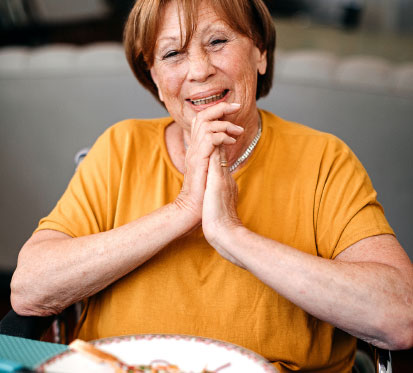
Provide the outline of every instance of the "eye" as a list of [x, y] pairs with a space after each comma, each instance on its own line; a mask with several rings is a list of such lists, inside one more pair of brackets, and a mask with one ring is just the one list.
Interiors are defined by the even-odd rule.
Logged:
[[170, 58], [177, 56], [179, 53], [179, 51], [173, 50], [172, 51], [168, 51], [163, 57], [164, 60]]
[[229, 40], [225, 39], [214, 39], [211, 41], [211, 45], [215, 46], [220, 44], [224, 44]]

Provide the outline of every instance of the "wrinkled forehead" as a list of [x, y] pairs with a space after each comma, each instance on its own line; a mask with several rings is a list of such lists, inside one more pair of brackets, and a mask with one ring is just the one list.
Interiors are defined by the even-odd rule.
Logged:
[[156, 40], [169, 37], [175, 37], [180, 36], [182, 40], [185, 40], [188, 33], [192, 34], [196, 27], [198, 16], [198, 6], [192, 6], [191, 9], [187, 9], [189, 4], [175, 1], [169, 1], [160, 9], [157, 30]]
[[157, 41], [170, 38], [178, 39], [183, 47], [186, 47], [192, 38], [193, 34], [198, 30], [201, 20], [203, 25], [208, 24], [225, 24], [231, 27], [228, 21], [229, 17], [223, 10], [218, 14], [217, 8], [212, 5], [210, 1], [206, 0], [202, 1], [179, 1], [173, 0], [164, 4], [159, 13], [159, 20], [156, 39]]

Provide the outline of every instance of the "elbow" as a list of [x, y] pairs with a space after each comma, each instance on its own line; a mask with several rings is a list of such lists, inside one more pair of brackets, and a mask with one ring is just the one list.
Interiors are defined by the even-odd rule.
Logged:
[[397, 331], [393, 331], [390, 336], [389, 334], [387, 337], [387, 342], [385, 348], [391, 350], [405, 350], [409, 349], [413, 347], [413, 329], [409, 329], [411, 330]]
[[402, 316], [393, 315], [389, 316], [382, 324], [381, 332], [383, 336], [382, 343], [377, 343], [378, 347], [390, 350], [404, 350], [409, 349], [413, 347], [413, 313], [409, 314], [406, 314]]
[[41, 312], [30, 304], [30, 302], [25, 299], [20, 297], [17, 295], [13, 293], [11, 293], [11, 297], [10, 297], [12, 309], [20, 316], [47, 316], [50, 314], [46, 314]]
[[377, 347], [392, 350], [405, 350], [413, 348], [413, 295], [412, 288], [413, 284], [410, 280], [405, 286], [402, 282], [400, 285], [402, 290], [390, 300], [386, 302], [383, 301], [381, 307], [376, 308], [376, 314], [374, 326], [377, 333], [376, 335], [382, 336], [376, 340], [379, 343], [374, 343]]
[[388, 349], [395, 350], [404, 350], [411, 349], [413, 346], [413, 321], [411, 321], [408, 326], [404, 328], [400, 328], [400, 330], [392, 332], [391, 347]]
[[32, 310], [28, 303], [29, 302], [26, 302], [20, 297], [14, 293], [12, 291], [10, 299], [12, 308], [19, 316], [38, 316], [38, 314]]
[[15, 273], [13, 276], [10, 287], [11, 287], [11, 294], [10, 299], [11, 305], [13, 309], [18, 315], [23, 316], [48, 316], [58, 314], [59, 312], [51, 307], [46, 306], [46, 303], [42, 301], [41, 297], [26, 284], [24, 280], [20, 280], [19, 276]]

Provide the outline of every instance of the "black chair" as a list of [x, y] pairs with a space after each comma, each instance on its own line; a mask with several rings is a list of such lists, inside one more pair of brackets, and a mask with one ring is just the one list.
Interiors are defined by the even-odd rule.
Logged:
[[19, 337], [36, 340], [43, 340], [49, 342], [63, 344], [69, 344], [74, 337], [75, 328], [77, 323], [80, 318], [82, 310], [82, 306], [79, 302], [65, 309], [61, 314], [54, 316], [41, 317], [35, 316], [20, 316], [12, 309], [8, 312], [0, 322], [0, 334]]
[[6, 315], [0, 322], [0, 334], [19, 337], [36, 340], [40, 340], [44, 334], [47, 329], [51, 326], [55, 319], [54, 316], [43, 317], [29, 316], [31, 317], [22, 316], [18, 315], [14, 310], [10, 310]]

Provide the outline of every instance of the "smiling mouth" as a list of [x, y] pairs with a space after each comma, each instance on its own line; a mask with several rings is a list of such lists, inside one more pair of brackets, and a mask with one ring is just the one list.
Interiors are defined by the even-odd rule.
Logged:
[[196, 100], [189, 100], [192, 104], [196, 106], [203, 105], [220, 100], [227, 94], [229, 90], [227, 89], [220, 93], [222, 94], [214, 95]]

